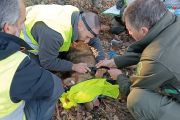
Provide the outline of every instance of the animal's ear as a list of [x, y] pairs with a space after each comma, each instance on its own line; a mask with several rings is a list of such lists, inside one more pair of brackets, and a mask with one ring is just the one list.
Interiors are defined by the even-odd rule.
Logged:
[[69, 87], [73, 86], [75, 83], [76, 85], [75, 78], [70, 77], [72, 78], [67, 78], [63, 80], [63, 83]]

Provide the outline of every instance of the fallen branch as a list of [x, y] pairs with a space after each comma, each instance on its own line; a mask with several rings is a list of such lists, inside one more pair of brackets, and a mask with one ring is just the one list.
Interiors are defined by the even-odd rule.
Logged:
[[121, 108], [117, 108], [114, 104], [109, 102], [109, 104], [115, 108], [119, 111], [123, 113], [124, 115], [125, 113], [125, 116], [131, 115], [131, 114], [124, 112]]
[[[121, 105], [119, 109], [123, 110], [128, 108], [124, 107], [120, 104], [118, 105]], [[107, 103], [112, 104], [112, 102], [108, 101], [106, 101]], [[117, 104], [118, 104], [118, 102], [114, 102]]]
[[56, 107], [56, 116], [57, 120], [61, 120], [59, 113], [59, 109], [58, 106], [59, 102], [57, 102]]
[[111, 120], [109, 116], [105, 110], [99, 106], [98, 107], [105, 113], [109, 120]]

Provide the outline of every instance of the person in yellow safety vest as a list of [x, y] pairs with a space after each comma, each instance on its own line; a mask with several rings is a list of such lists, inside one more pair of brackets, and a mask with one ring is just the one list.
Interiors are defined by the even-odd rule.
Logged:
[[23, 28], [22, 24], [25, 19], [25, 6], [21, 0], [0, 0], [0, 60], [0, 120], [48, 120], [52, 119], [56, 104], [58, 99], [63, 92], [63, 88], [61, 79], [49, 72], [44, 69], [39, 67], [39, 66], [35, 61], [30, 59], [26, 54], [20, 51], [27, 50], [33, 50], [28, 44], [18, 37], [20, 32]]
[[102, 45], [98, 37], [99, 32], [101, 27], [100, 19], [99, 19], [98, 15], [94, 14], [95, 13], [79, 11], [79, 9], [73, 6], [69, 5], [63, 5], [65, 6], [57, 5], [35, 5], [37, 6], [27, 7], [26, 10], [26, 20], [24, 23], [24, 28], [20, 36], [23, 39], [34, 49], [32, 52], [39, 58], [40, 64], [43, 68], [54, 71], [70, 71], [72, 70], [81, 73], [85, 73], [90, 70], [86, 63], [80, 63], [74, 64], [71, 62], [64, 59], [64, 54], [69, 48], [70, 44], [74, 41], [80, 40], [85, 42], [96, 49], [99, 52], [96, 58], [97, 62], [105, 59], [105, 57]]

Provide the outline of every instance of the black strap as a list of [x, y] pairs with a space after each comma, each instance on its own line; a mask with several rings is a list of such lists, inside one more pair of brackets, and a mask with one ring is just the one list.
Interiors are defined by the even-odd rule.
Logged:
[[87, 23], [84, 16], [83, 15], [84, 12], [81, 8], [80, 11], [81, 18], [84, 24], [88, 30], [89, 31], [95, 36], [93, 37], [98, 37], [98, 35], [92, 31], [88, 24]]
[[110, 70], [110, 68], [105, 66], [102, 66], [98, 68], [95, 66], [93, 67], [88, 67], [92, 70], [90, 71], [95, 71], [99, 69], [103, 69], [101, 68], [108, 70]]

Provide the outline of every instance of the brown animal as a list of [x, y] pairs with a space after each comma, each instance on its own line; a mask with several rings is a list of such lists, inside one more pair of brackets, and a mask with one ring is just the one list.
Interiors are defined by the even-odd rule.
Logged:
[[[78, 42], [74, 42], [72, 43], [68, 52], [66, 55], [66, 59], [76, 64], [79, 63], [87, 63], [88, 66], [91, 67], [95, 66], [96, 62], [95, 57], [96, 57], [98, 53], [95, 49], [91, 47], [86, 43], [80, 41]], [[70, 74], [70, 77], [63, 80], [64, 84], [68, 85], [66, 86], [71, 86], [78, 83], [86, 80], [92, 79], [95, 77], [93, 76], [89, 73], [81, 74], [82, 73], [72, 72]]]
[[[78, 42], [74, 42], [72, 43], [68, 52], [66, 55], [66, 59], [76, 64], [79, 63], [87, 63], [89, 67], [91, 67], [95, 66], [96, 62], [95, 58], [98, 54], [98, 53], [95, 49], [91, 47], [86, 43], [80, 41]], [[73, 86], [73, 85], [86, 80], [92, 79], [95, 77], [93, 76], [89, 73], [90, 72], [83, 74], [75, 72], [71, 72], [69, 77], [63, 80], [63, 83], [68, 86]], [[92, 102], [87, 102], [89, 103], [85, 103], [86, 109], [87, 107], [88, 111], [91, 111], [93, 109], [93, 105]]]

